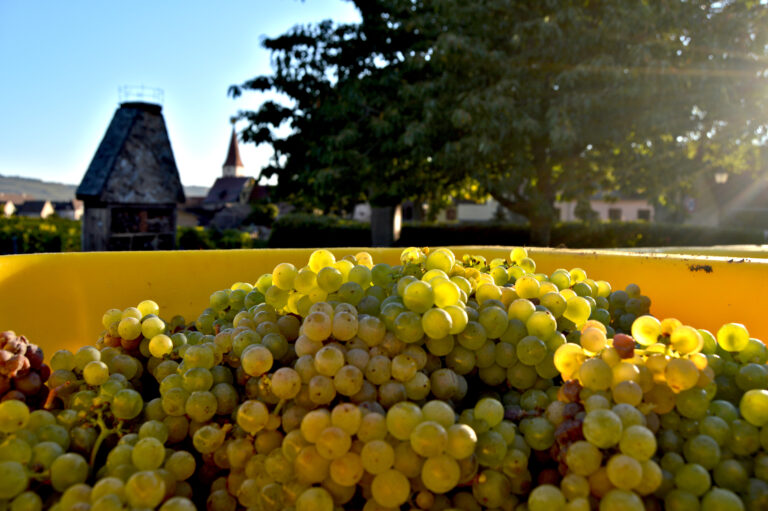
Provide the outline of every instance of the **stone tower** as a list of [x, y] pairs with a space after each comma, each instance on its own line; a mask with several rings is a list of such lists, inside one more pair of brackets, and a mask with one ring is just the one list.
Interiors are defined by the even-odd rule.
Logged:
[[76, 192], [77, 198], [85, 201], [82, 230], [82, 247], [84, 251], [175, 249], [177, 204], [186, 201], [162, 113], [162, 107], [158, 104], [134, 101], [122, 103], [116, 112]]

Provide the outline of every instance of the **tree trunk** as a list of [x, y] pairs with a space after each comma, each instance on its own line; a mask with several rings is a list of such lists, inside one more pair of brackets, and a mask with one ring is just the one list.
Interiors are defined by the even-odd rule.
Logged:
[[400, 238], [402, 219], [401, 208], [398, 204], [397, 206], [371, 206], [371, 247], [386, 247], [393, 246], [396, 241]]
[[553, 227], [553, 221], [551, 216], [543, 215], [532, 215], [529, 217], [530, 225], [530, 245], [544, 247], [550, 246], [552, 225]]

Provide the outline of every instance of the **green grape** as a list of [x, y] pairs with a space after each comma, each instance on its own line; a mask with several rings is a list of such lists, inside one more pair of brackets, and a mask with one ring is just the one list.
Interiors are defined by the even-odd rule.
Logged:
[[166, 327], [165, 323], [159, 318], [155, 316], [145, 317], [141, 323], [141, 332], [144, 337], [150, 339], [157, 335], [161, 334], [165, 331]]
[[189, 479], [194, 474], [196, 466], [195, 458], [188, 451], [176, 451], [167, 457], [164, 464], [164, 468], [170, 472], [177, 481], [183, 481]]
[[714, 481], [717, 486], [739, 492], [743, 491], [747, 486], [749, 478], [749, 473], [742, 462], [734, 459], [722, 460], [714, 469], [713, 474]]
[[580, 337], [580, 345], [586, 350], [594, 353], [598, 353], [606, 346], [607, 340], [605, 333], [600, 328], [590, 327], [583, 331]]
[[160, 505], [165, 495], [165, 482], [155, 471], [139, 471], [130, 476], [125, 485], [125, 493], [129, 504], [134, 507], [139, 508], [154, 508]]
[[526, 365], [533, 366], [544, 360], [547, 350], [546, 344], [538, 337], [530, 335], [520, 340], [516, 347], [516, 354], [519, 361]]
[[655, 454], [657, 446], [655, 436], [649, 429], [644, 426], [638, 425], [633, 425], [624, 429], [619, 445], [621, 452], [634, 458], [639, 461], [644, 461], [648, 460]]
[[453, 325], [452, 316], [446, 311], [439, 308], [431, 308], [424, 313], [421, 319], [423, 331], [430, 339], [442, 339], [449, 335]]
[[495, 339], [501, 337], [507, 329], [508, 323], [508, 318], [507, 313], [503, 308], [496, 306], [488, 306], [490, 307], [485, 307], [478, 313], [478, 321], [483, 327], [488, 338]]
[[472, 493], [477, 502], [488, 508], [499, 507], [509, 498], [511, 490], [511, 485], [509, 479], [503, 474], [495, 470], [484, 470], [475, 479], [472, 486]]
[[612, 489], [602, 496], [600, 503], [600, 511], [644, 511], [645, 507], [642, 500], [633, 492], [622, 489]]
[[530, 335], [543, 339], [549, 338], [555, 333], [556, 327], [556, 321], [554, 316], [550, 312], [540, 311], [536, 311], [530, 315], [526, 322], [526, 327]]
[[395, 334], [401, 340], [408, 343], [414, 343], [419, 341], [423, 338], [424, 334], [421, 317], [419, 314], [411, 311], [404, 311], [397, 315], [393, 324]]
[[688, 511], [698, 509], [700, 505], [697, 496], [687, 491], [679, 489], [673, 489], [664, 498], [665, 509], [671, 511]]
[[721, 400], [715, 400], [710, 403], [709, 409], [710, 413], [720, 417], [728, 423], [732, 422], [740, 417], [738, 408], [733, 404], [727, 401]]
[[701, 511], [744, 511], [744, 504], [737, 494], [727, 489], [717, 488], [713, 488], [705, 494], [701, 501]]
[[441, 424], [429, 420], [425, 420], [417, 425], [410, 434], [410, 445], [417, 454], [426, 458], [442, 454], [448, 442], [448, 434], [445, 429]]
[[589, 302], [584, 297], [575, 296], [568, 299], [566, 303], [566, 310], [564, 311], [562, 316], [576, 324], [577, 326], [583, 324], [588, 319], [591, 314], [592, 308]]
[[698, 381], [699, 377], [699, 371], [693, 362], [688, 359], [673, 358], [665, 367], [665, 375], [667, 383], [673, 391], [680, 392], [694, 387]]
[[680, 489], [688, 492], [696, 496], [701, 496], [710, 488], [711, 482], [710, 474], [705, 468], [698, 464], [688, 463], [678, 469], [675, 475], [675, 484]]
[[415, 404], [407, 402], [400, 402], [391, 407], [387, 412], [386, 419], [387, 430], [396, 438], [400, 440], [407, 440], [415, 427], [422, 420], [423, 416], [421, 409]]
[[471, 427], [465, 424], [453, 424], [447, 428], [447, 441], [445, 449], [446, 453], [453, 458], [458, 460], [466, 458], [470, 456], [474, 453], [478, 439], [477, 435]]
[[344, 278], [341, 272], [337, 269], [331, 266], [327, 266], [317, 271], [316, 279], [318, 287], [327, 293], [332, 293], [338, 291], [341, 287], [344, 281]]
[[640, 485], [642, 481], [642, 466], [639, 461], [632, 457], [622, 454], [616, 454], [610, 458], [606, 466], [607, 475], [609, 480], [615, 487], [626, 490], [632, 489]]
[[327, 266], [332, 266], [336, 262], [336, 258], [331, 251], [323, 249], [316, 250], [309, 255], [309, 268], [316, 273]]
[[515, 290], [518, 296], [522, 299], [538, 298], [540, 285], [539, 281], [531, 275], [524, 275], [516, 279], [515, 284]]
[[165, 458], [165, 450], [162, 443], [157, 438], [151, 437], [146, 437], [140, 439], [135, 445], [132, 451], [132, 462], [135, 467], [140, 470], [153, 470], [161, 467]]
[[9, 509], [11, 511], [41, 511], [43, 508], [43, 502], [40, 496], [31, 491], [24, 491], [18, 495], [11, 501]]
[[478, 435], [475, 450], [475, 454], [480, 465], [495, 467], [500, 466], [507, 452], [507, 445], [506, 441], [502, 435], [496, 431], [490, 430], [482, 433]]
[[597, 391], [606, 390], [610, 388], [613, 377], [612, 369], [606, 362], [599, 358], [590, 358], [583, 363], [578, 371], [578, 375], [579, 383], [585, 388]]
[[[142, 332], [141, 322], [137, 319], [133, 317], [128, 317], [121, 319], [118, 325], [118, 333], [122, 339], [133, 340], [139, 337]], [[74, 360], [73, 362], [73, 368], [74, 366]]]
[[423, 314], [433, 306], [435, 298], [433, 289], [429, 283], [417, 280], [408, 284], [403, 291], [403, 304], [410, 310], [419, 314]]
[[475, 418], [486, 421], [487, 424], [492, 428], [501, 423], [504, 418], [504, 408], [501, 402], [492, 398], [482, 398], [474, 406]]
[[522, 362], [518, 362], [513, 366], [507, 369], [507, 379], [509, 384], [516, 389], [523, 390], [530, 388], [535, 384], [538, 378], [538, 375], [534, 367], [523, 364]]
[[410, 484], [407, 478], [401, 473], [395, 470], [391, 469], [376, 475], [371, 484], [371, 492], [374, 499], [379, 505], [389, 508], [398, 508], [407, 501], [410, 494]]
[[109, 368], [104, 362], [98, 361], [89, 361], [83, 369], [83, 378], [88, 385], [99, 386], [105, 383], [109, 378]]
[[394, 464], [395, 456], [393, 447], [385, 441], [376, 439], [365, 443], [360, 454], [362, 465], [367, 472], [374, 475], [382, 473], [389, 469]]
[[0, 401], [0, 432], [7, 433], [13, 433], [22, 428], [27, 424], [30, 416], [30, 411], [27, 405], [20, 401], [14, 400]]
[[422, 466], [421, 475], [421, 481], [428, 490], [434, 493], [446, 493], [455, 487], [459, 482], [461, 472], [458, 462], [451, 456], [444, 454], [438, 456], [427, 458]]
[[17, 437], [12, 436], [6, 438], [0, 445], [0, 461], [16, 461], [25, 465], [32, 459], [33, 453], [32, 448], [27, 441]]
[[672, 346], [678, 353], [683, 354], [695, 353], [701, 350], [703, 346], [703, 338], [697, 330], [689, 326], [680, 326], [675, 328], [670, 337], [670, 343]]
[[75, 453], [67, 453], [59, 456], [55, 459], [51, 465], [50, 472], [51, 483], [56, 491], [62, 492], [72, 485], [85, 482], [88, 476], [89, 470], [88, 462], [80, 455]]
[[710, 400], [708, 394], [703, 389], [697, 388], [693, 388], [679, 392], [676, 402], [676, 409], [681, 416], [693, 419], [702, 419], [706, 416]]
[[462, 291], [458, 284], [451, 280], [435, 279], [431, 283], [434, 293], [434, 304], [438, 307], [444, 308], [451, 306], [455, 306], [460, 302]]
[[75, 359], [73, 354], [68, 350], [57, 350], [52, 356], [49, 363], [52, 371], [56, 371], [60, 370], [71, 371], [75, 368]]
[[130, 389], [122, 389], [115, 394], [112, 400], [112, 412], [116, 418], [124, 420], [130, 420], [136, 417], [141, 413], [143, 406], [143, 401], [140, 394], [134, 390]]
[[754, 426], [761, 427], [768, 424], [768, 390], [760, 389], [751, 389], [744, 393], [740, 401], [739, 408], [740, 413], [748, 422]]
[[578, 344], [570, 343], [566, 343], [557, 348], [554, 358], [555, 367], [559, 370], [564, 380], [570, 379], [578, 372], [582, 364], [585, 360], [586, 356], [582, 349]]
[[540, 301], [541, 305], [548, 309], [554, 318], [559, 318], [566, 311], [567, 306], [565, 298], [557, 291], [552, 291], [541, 296]]
[[583, 432], [586, 439], [591, 443], [600, 448], [607, 448], [616, 445], [620, 440], [622, 436], [622, 422], [618, 415], [608, 410], [602, 410], [598, 409], [587, 413], [583, 422]]
[[238, 409], [237, 414], [237, 424], [244, 430], [250, 434], [255, 434], [266, 426], [269, 416], [269, 412], [264, 404], [259, 401], [251, 400], [247, 400], [242, 403]]
[[741, 367], [740, 367], [735, 379], [736, 385], [743, 391], [747, 391], [753, 389], [763, 389], [768, 388], [768, 370], [764, 364], [753, 363], [749, 363]]
[[684, 445], [683, 450], [686, 460], [690, 463], [695, 463], [700, 465], [709, 470], [714, 469], [720, 461], [721, 455], [720, 449], [716, 441], [709, 436], [700, 434], [688, 439]]
[[208, 454], [213, 452], [223, 445], [225, 437], [225, 433], [216, 425], [207, 424], [196, 430], [192, 436], [193, 444], [196, 450], [203, 454]]
[[533, 489], [528, 498], [528, 509], [531, 511], [550, 511], [563, 508], [566, 502], [565, 498], [559, 488], [550, 484], [543, 484]]
[[338, 458], [348, 452], [351, 446], [351, 436], [341, 428], [336, 426], [329, 426], [322, 430], [318, 436], [315, 444], [319, 454], [325, 458], [331, 460]]
[[22, 464], [16, 461], [0, 461], [0, 498], [5, 499], [12, 499], [27, 489], [28, 483], [28, 477]]
[[717, 337], [718, 345], [723, 349], [729, 352], [739, 352], [748, 346], [749, 342], [749, 335], [747, 330], [743, 325], [736, 323], [729, 323], [722, 326], [717, 333]]
[[752, 454], [760, 448], [760, 441], [759, 430], [752, 424], [746, 421], [736, 419], [732, 421], [730, 425], [731, 431], [731, 440], [728, 445], [734, 454], [741, 456], [747, 456]]

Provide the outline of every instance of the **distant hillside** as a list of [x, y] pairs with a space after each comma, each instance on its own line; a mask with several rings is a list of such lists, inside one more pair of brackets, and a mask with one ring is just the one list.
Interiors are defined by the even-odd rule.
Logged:
[[[26, 194], [34, 199], [62, 201], [74, 199], [77, 185], [49, 182], [37, 179], [14, 176], [4, 176], [0, 175], [0, 193], [15, 194]], [[209, 188], [200, 186], [184, 186], [187, 197], [194, 197], [205, 196]]]

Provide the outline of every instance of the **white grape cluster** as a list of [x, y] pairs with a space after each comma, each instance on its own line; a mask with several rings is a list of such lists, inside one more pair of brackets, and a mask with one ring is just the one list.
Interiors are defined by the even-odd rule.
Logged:
[[271, 272], [212, 293], [208, 306], [191, 325], [179, 316], [163, 321], [157, 304], [149, 299], [126, 309], [109, 309], [102, 318], [104, 333], [95, 345], [52, 354], [45, 407], [16, 400], [0, 402], [0, 503], [15, 511], [40, 509], [109, 511], [121, 509], [310, 511], [361, 510], [630, 511], [651, 509], [720, 511], [768, 509], [768, 350], [739, 324], [726, 324], [714, 335], [671, 318], [659, 320], [650, 314], [651, 301], [633, 284], [620, 291], [576, 268], [540, 273], [524, 248], [512, 249], [507, 259], [458, 258], [449, 250], [408, 248], [396, 266], [375, 262], [366, 251], [339, 260], [327, 249], [313, 252], [304, 268], [281, 262]]

